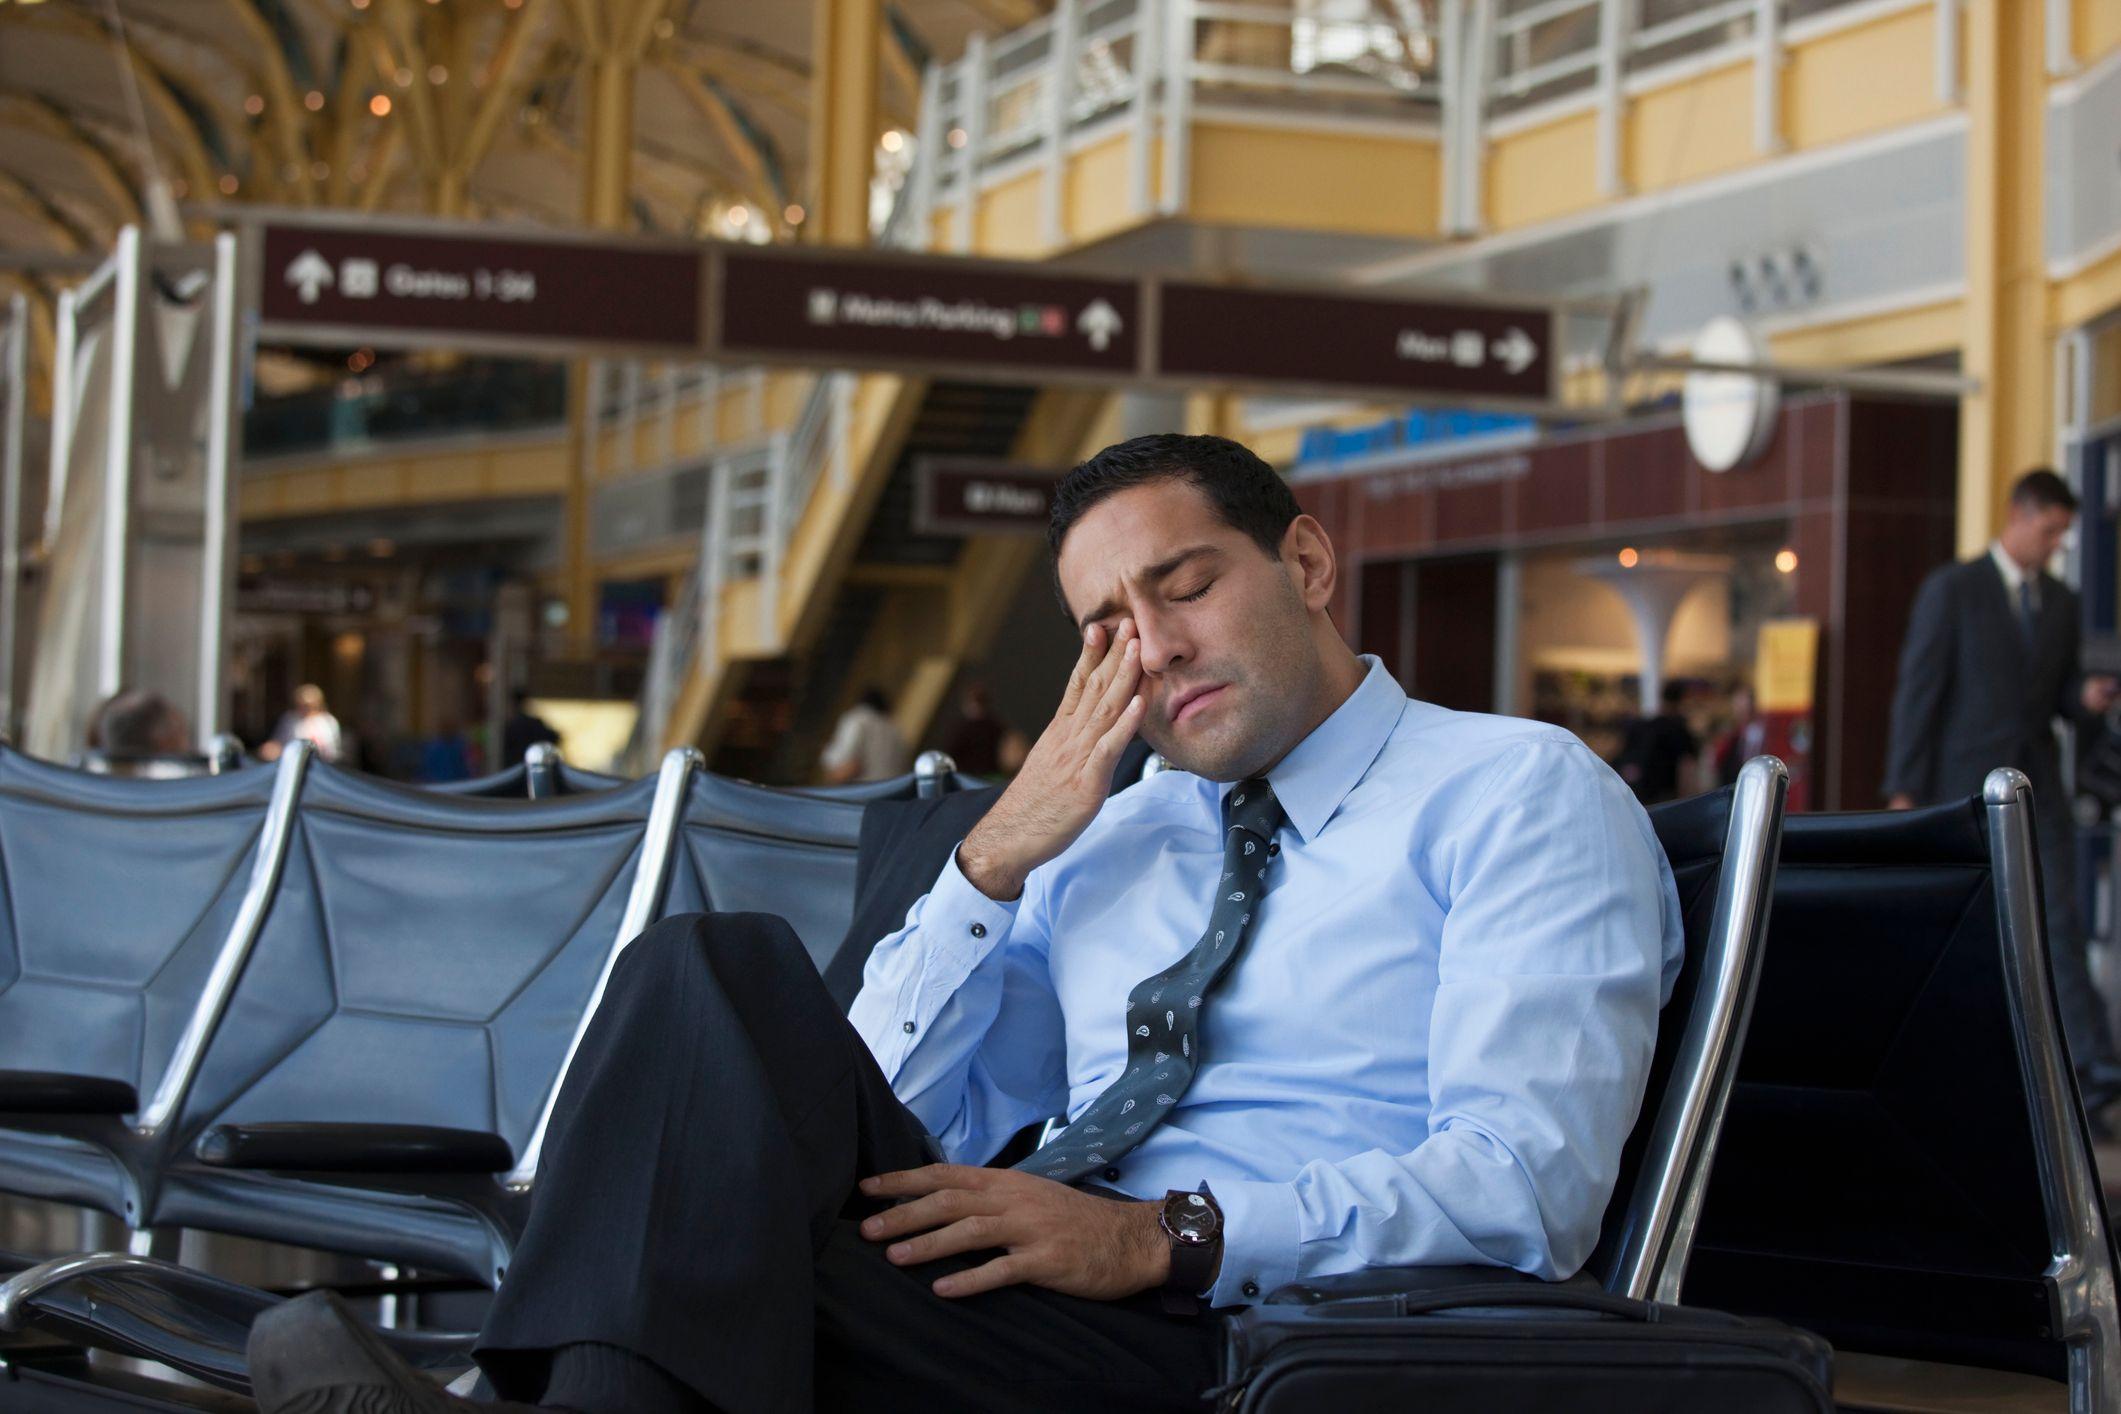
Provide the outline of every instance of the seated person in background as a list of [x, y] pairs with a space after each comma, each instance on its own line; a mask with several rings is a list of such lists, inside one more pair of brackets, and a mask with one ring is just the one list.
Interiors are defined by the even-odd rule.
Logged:
[[[1058, 491], [1050, 534], [1061, 596], [1084, 645], [1060, 707], [1018, 774], [898, 931], [877, 945], [849, 1019], [838, 1016], [794, 933], [775, 917], [717, 914], [663, 921], [623, 952], [561, 1092], [529, 1225], [481, 1337], [479, 1359], [503, 1396], [573, 1410], [1193, 1410], [1217, 1373], [1219, 1330], [1207, 1309], [1257, 1302], [1288, 1281], [1390, 1264], [1485, 1264], [1565, 1278], [1592, 1253], [1683, 945], [1676, 891], [1644, 812], [1613, 773], [1563, 729], [1411, 702], [1376, 660], [1352, 655], [1327, 616], [1338, 576], [1332, 545], [1271, 468], [1233, 441], [1166, 435], [1119, 444], [1077, 468]], [[436, 1411], [464, 1407], [402, 1368], [322, 1293], [268, 1312], [252, 1337], [252, 1373], [267, 1411]], [[1177, 767], [1107, 799], [1113, 762], [1137, 731]], [[1015, 1168], [982, 1168], [1020, 1128], [1062, 1113], [1069, 1127]]]
[[910, 770], [910, 752], [889, 713], [888, 700], [880, 689], [870, 688], [842, 714], [820, 760], [825, 783], [835, 785], [889, 779]]
[[181, 757], [191, 750], [190, 731], [185, 715], [160, 693], [132, 688], [115, 693], [97, 708], [90, 721], [87, 736], [88, 748], [101, 754], [105, 766], [113, 775], [192, 775], [193, 767], [169, 758]]

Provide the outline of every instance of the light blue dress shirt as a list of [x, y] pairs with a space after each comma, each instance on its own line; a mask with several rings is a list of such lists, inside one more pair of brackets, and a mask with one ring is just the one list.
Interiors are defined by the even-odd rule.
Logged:
[[[1455, 712], [1409, 699], [1373, 657], [1358, 689], [1267, 776], [1288, 817], [1250, 940], [1211, 997], [1200, 1037], [1205, 1062], [1172, 1113], [1100, 1181], [1143, 1199], [1207, 1183], [1225, 1213], [1225, 1253], [1210, 1302], [1243, 1305], [1291, 1281], [1376, 1266], [1491, 1264], [1558, 1279], [1588, 1259], [1645, 1086], [1658, 1016], [1681, 962], [1682, 928], [1673, 880], [1644, 812], [1620, 780], [1571, 733], [1533, 721]], [[983, 1163], [1026, 1123], [1085, 1109], [1125, 1066], [1124, 1004], [1134, 984], [1185, 956], [1199, 940], [1222, 869], [1221, 784], [1171, 770], [1114, 796], [1069, 850], [1032, 873], [1019, 900], [998, 904], [968, 883], [953, 859], [901, 929], [877, 945], [850, 1016], [901, 1098], [956, 1162]]]

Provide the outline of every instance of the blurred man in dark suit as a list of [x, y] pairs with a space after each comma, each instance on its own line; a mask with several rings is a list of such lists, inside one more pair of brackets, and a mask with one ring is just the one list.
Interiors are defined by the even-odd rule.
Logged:
[[2084, 678], [2079, 669], [2079, 608], [2073, 590], [2043, 570], [2072, 526], [2078, 500], [2052, 469], [2028, 471], [2013, 487], [2006, 524], [1986, 554], [1932, 572], [1917, 593], [1899, 666], [1884, 790], [1892, 807], [1901, 810], [1980, 794], [1988, 770], [2013, 765], [2028, 776], [2033, 788], [2051, 957], [2061, 1016], [2087, 1110], [2092, 1116], [2121, 1096], [2121, 1072], [2102, 1001], [2091, 982], [2076, 903], [2071, 793], [2062, 777], [2054, 725], [2058, 717], [2071, 724], [2113, 705], [2118, 685], [2109, 677]]

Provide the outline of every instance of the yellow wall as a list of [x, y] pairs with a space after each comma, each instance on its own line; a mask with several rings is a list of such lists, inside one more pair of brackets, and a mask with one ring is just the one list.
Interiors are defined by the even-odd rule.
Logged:
[[1753, 132], [1753, 65], [1742, 61], [1643, 94], [1629, 104], [1623, 129], [1623, 173], [1630, 191], [1660, 190], [1745, 165], [1758, 157]]
[[1527, 225], [1596, 206], [1600, 201], [1596, 183], [1596, 122], [1594, 114], [1582, 112], [1498, 139], [1490, 147], [1484, 186], [1487, 224], [1498, 230]]
[[[1138, 223], [1132, 202], [1132, 135], [1121, 131], [1074, 155], [1067, 169], [1064, 190], [1065, 239], [1070, 243], [1089, 242]], [[1150, 201], [1153, 208], [1160, 186], [1161, 139], [1153, 140], [1150, 149]]]
[[239, 489], [239, 515], [253, 520], [395, 506], [450, 503], [471, 500], [556, 495], [564, 491], [568, 470], [568, 445], [564, 436], [548, 439], [395, 457], [387, 456], [328, 466], [245, 474]]
[[982, 193], [975, 215], [973, 249], [977, 254], [1008, 258], [1028, 258], [1046, 254], [1042, 219], [1043, 207], [1042, 174], [1034, 168]]
[[2121, 4], [2114, 0], [2073, 0], [2072, 48], [2078, 63], [2085, 64], [2095, 62], [2109, 52], [2121, 46]]
[[1434, 236], [1440, 229], [1441, 159], [1437, 142], [1426, 138], [1395, 138], [1343, 132], [1306, 132], [1204, 122], [1194, 125], [1189, 212], [1197, 219], [1212, 223], [1320, 230], [1354, 234], [1419, 237]]
[[1794, 149], [1818, 147], [1932, 117], [1944, 111], [1937, 98], [1934, 62], [1935, 7], [1925, 5], [1895, 12], [1794, 48], [1783, 74], [1783, 128], [1789, 146]]

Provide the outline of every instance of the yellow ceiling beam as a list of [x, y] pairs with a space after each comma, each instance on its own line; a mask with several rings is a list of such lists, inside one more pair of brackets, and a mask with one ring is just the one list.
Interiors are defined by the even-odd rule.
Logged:
[[248, 61], [244, 66], [261, 85], [268, 105], [263, 119], [283, 168], [283, 182], [304, 205], [316, 203], [317, 189], [306, 144], [302, 96], [296, 92], [278, 36], [251, 0], [223, 0], [223, 7], [245, 38], [244, 52]]
[[55, 105], [34, 94], [15, 92], [0, 95], [0, 126], [9, 126], [50, 138], [71, 148], [89, 176], [114, 208], [115, 225], [142, 221], [142, 211], [137, 191], [122, 169], [97, 140]]
[[864, 245], [869, 241], [869, 191], [879, 127], [879, 49], [883, 42], [882, 0], [813, 0], [813, 61], [808, 172], [813, 201], [805, 232], [815, 242], [840, 245]]
[[762, 152], [741, 125], [725, 99], [695, 73], [679, 64], [665, 63], [664, 71], [691, 105], [704, 118], [737, 163], [744, 177], [739, 187], [745, 197], [765, 212], [776, 225], [783, 221], [784, 194], [778, 191]]
[[118, 51], [102, 26], [77, 12], [58, 5], [15, 6], [0, 11], [0, 27], [8, 23], [25, 24], [52, 34], [62, 34], [105, 49], [130, 67], [138, 84], [143, 104], [159, 119], [168, 133], [181, 173], [192, 191], [209, 198], [216, 190], [216, 175], [199, 130], [175, 99], [161, 72], [134, 47]]

